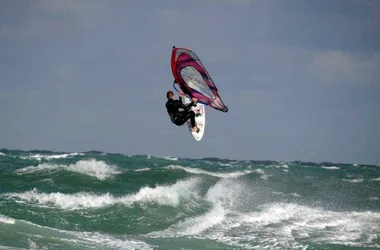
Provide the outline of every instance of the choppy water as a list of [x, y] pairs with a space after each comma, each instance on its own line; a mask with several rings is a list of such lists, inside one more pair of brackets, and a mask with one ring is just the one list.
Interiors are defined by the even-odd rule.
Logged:
[[97, 152], [69, 153], [42, 151], [22, 151], [0, 150], [0, 249], [265, 249], [380, 249], [380, 167], [349, 164], [255, 161], [239, 161], [216, 159], [178, 159], [169, 157], [133, 156]]

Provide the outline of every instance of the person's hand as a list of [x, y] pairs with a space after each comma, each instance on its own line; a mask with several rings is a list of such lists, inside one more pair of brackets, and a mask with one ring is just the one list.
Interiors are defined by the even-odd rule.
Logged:
[[192, 102], [195, 103], [199, 100], [196, 98], [192, 98]]
[[182, 92], [178, 92], [178, 95], [182, 97], [184, 96], [184, 93]]

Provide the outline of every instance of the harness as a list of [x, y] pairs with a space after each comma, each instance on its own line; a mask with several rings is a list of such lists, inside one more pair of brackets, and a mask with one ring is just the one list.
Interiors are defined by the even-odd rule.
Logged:
[[169, 115], [172, 122], [175, 123], [175, 118], [177, 117], [173, 116], [175, 115], [168, 112]]

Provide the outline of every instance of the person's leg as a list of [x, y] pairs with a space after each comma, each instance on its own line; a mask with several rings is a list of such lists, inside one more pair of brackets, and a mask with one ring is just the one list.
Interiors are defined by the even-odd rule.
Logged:
[[185, 122], [189, 119], [190, 119], [192, 130], [193, 132], [197, 132], [198, 130], [198, 128], [196, 126], [195, 116], [196, 116], [194, 111], [190, 110], [191, 111], [185, 111], [181, 112], [182, 115], [180, 119]]
[[175, 122], [174, 123], [178, 126], [182, 126], [188, 119], [189, 118], [185, 117], [187, 112], [182, 111], [182, 112], [179, 113], [181, 114], [177, 114], [174, 119]]
[[188, 112], [190, 113], [190, 120], [192, 128], [194, 128], [196, 126], [195, 117], [195, 113], [192, 111]]
[[189, 111], [186, 112], [186, 111], [181, 112], [182, 114], [181, 120], [182, 119], [186, 121], [189, 119], [190, 119], [191, 125], [193, 127], [195, 127], [196, 123], [195, 125], [195, 115], [194, 111], [191, 110]]

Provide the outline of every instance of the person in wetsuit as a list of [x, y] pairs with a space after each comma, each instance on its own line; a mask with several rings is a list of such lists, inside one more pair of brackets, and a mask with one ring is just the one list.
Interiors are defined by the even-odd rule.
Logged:
[[195, 119], [196, 115], [194, 111], [190, 110], [191, 107], [196, 105], [197, 100], [196, 98], [192, 98], [192, 103], [185, 105], [181, 102], [181, 97], [180, 95], [179, 100], [175, 100], [173, 99], [174, 95], [173, 91], [168, 91], [167, 94], [167, 98], [168, 100], [165, 105], [168, 113], [172, 122], [178, 126], [180, 126], [184, 124], [189, 118], [191, 123], [192, 128], [192, 132], [199, 132], [199, 128], [196, 125]]

